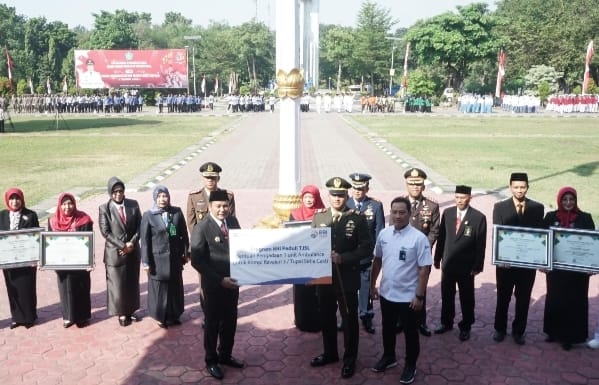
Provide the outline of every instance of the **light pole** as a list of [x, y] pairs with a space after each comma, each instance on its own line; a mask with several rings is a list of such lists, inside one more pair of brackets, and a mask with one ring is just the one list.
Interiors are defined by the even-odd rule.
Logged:
[[329, 75], [328, 80], [328, 89], [330, 93], [331, 87], [331, 78]]
[[391, 65], [389, 73], [390, 74], [389, 87], [389, 95], [391, 95], [392, 91], [393, 77], [395, 72], [394, 67], [394, 51], [396, 47], [396, 46], [395, 42], [401, 39], [397, 37], [392, 37], [388, 36], [390, 37], [385, 37], [385, 39], [394, 41], [393, 42], [392, 46]]
[[[195, 44], [193, 44], [192, 47], [192, 70], [193, 76], [194, 96], [198, 95], [197, 94], [196, 89], [196, 81], [195, 60]], [[201, 35], [186, 35], [182, 37], [185, 40], [199, 40], [201, 39]], [[188, 86], [188, 94], [189, 92], [189, 84]], [[188, 48], [188, 46], [185, 47]]]
[[[187, 45], [183, 47], [186, 49], [186, 56], [187, 70], [189, 70], [189, 59], [188, 61], [189, 55], [189, 46]], [[187, 85], [187, 94], [189, 94], [190, 93], [189, 82], [188, 80]]]

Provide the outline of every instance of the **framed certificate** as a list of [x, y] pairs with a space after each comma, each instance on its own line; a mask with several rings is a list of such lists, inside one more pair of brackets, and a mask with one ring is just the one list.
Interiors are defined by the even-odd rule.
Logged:
[[26, 229], [0, 232], [0, 268], [5, 269], [26, 266], [37, 265], [40, 258], [40, 235], [44, 228], [28, 228]]
[[552, 228], [553, 234], [553, 267], [557, 269], [568, 270], [592, 273], [599, 273], [599, 231], [581, 230], [561, 228]]
[[40, 264], [42, 269], [57, 270], [80, 270], [92, 268], [94, 265], [94, 237], [93, 232], [41, 232], [41, 251]]
[[536, 269], [552, 270], [552, 248], [553, 242], [552, 237], [553, 233], [551, 230], [543, 229], [520, 227], [498, 225], [494, 225], [493, 232], [493, 250], [492, 263], [496, 265], [505, 265]]

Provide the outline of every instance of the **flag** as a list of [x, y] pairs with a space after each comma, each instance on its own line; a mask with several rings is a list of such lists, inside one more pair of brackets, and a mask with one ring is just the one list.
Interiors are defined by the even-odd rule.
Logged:
[[594, 52], [593, 41], [591, 40], [587, 48], [587, 50], [585, 62], [585, 68], [583, 81], [582, 94], [586, 94], [588, 90], [588, 88], [590, 77], [590, 61], [591, 61], [594, 54]]
[[219, 88], [218, 76], [216, 76], [215, 80], [214, 89], [214, 93], [217, 94], [218, 94], [218, 86]]
[[47, 94], [51, 95], [51, 85], [49, 77], [47, 77], [47, 81], [46, 85], [47, 89]]
[[206, 88], [206, 83], [205, 74], [202, 79], [201, 87], [201, 91], [204, 95], [205, 94]]
[[406, 51], [404, 61], [403, 75], [402, 82], [402, 87], [404, 90], [403, 92], [405, 93], [405, 89], [407, 86], [407, 81], [408, 65], [408, 61], [410, 46], [410, 42], [408, 42], [406, 46]]
[[501, 95], [501, 87], [503, 78], [505, 74], [505, 55], [503, 49], [500, 50], [499, 58], [497, 80], [496, 84], [495, 97], [500, 99]]
[[33, 79], [29, 78], [28, 83], [30, 90], [31, 95], [35, 94], [34, 93], [34, 90], [32, 80]]
[[12, 71], [14, 68], [13, 62], [9, 53], [5, 45], [5, 50], [7, 61], [8, 75], [9, 83], [11, 91], [12, 91], [13, 87], [12, 80], [13, 76], [12, 75]]
[[63, 85], [62, 89], [64, 93], [67, 93], [68, 89], [67, 77], [65, 74], [63, 81]]

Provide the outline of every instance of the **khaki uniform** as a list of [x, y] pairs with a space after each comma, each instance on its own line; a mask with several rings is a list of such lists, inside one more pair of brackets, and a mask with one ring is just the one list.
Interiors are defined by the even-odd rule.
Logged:
[[[190, 192], [188, 196], [187, 207], [187, 226], [191, 234], [195, 225], [208, 215], [209, 209], [209, 195], [205, 188], [200, 188], [202, 189]], [[230, 216], [235, 216], [235, 205], [234, 194], [228, 190], [227, 192], [229, 198], [230, 212]], [[217, 188], [217, 190], [222, 190], [224, 189]]]

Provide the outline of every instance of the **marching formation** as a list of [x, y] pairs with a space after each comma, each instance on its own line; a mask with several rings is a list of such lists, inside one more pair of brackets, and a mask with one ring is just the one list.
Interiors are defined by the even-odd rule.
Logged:
[[[379, 373], [399, 365], [396, 348], [397, 334], [404, 333], [405, 357], [399, 383], [410, 384], [415, 380], [421, 347], [419, 338], [453, 331], [456, 316], [455, 296], [458, 292], [462, 316], [457, 324], [459, 341], [468, 341], [475, 321], [475, 278], [484, 268], [488, 225], [486, 216], [471, 205], [472, 187], [463, 185], [455, 186], [455, 205], [440, 211], [438, 204], [424, 195], [426, 172], [413, 167], [405, 172], [406, 194], [395, 198], [389, 203], [387, 225], [384, 204], [369, 195], [370, 175], [358, 172], [326, 181], [328, 208], [324, 203], [316, 186], [307, 184], [301, 191], [301, 206], [291, 212], [290, 220], [316, 228], [331, 228], [331, 284], [294, 287], [295, 317], [297, 329], [322, 332], [323, 352], [310, 360], [310, 366], [319, 367], [341, 362], [341, 378], [354, 376], [359, 355], [359, 324], [369, 334], [377, 334], [372, 320], [377, 316], [372, 301], [379, 300], [383, 354], [371, 370]], [[241, 369], [247, 364], [233, 355], [237, 322], [240, 285], [230, 271], [229, 230], [240, 228], [235, 212], [234, 193], [218, 187], [222, 168], [212, 161], [200, 166], [203, 186], [189, 194], [186, 211], [172, 204], [168, 188], [159, 184], [152, 191], [154, 206], [142, 214], [137, 201], [125, 198], [125, 183], [117, 177], [109, 178], [107, 186], [108, 200], [99, 207], [98, 226], [104, 240], [108, 312], [122, 328], [142, 319], [136, 313], [140, 307], [140, 270], [148, 276], [148, 314], [161, 329], [177, 326], [184, 311], [183, 267], [188, 261], [199, 274], [206, 370], [215, 379], [224, 379], [223, 366]], [[544, 213], [544, 205], [528, 198], [528, 174], [517, 172], [510, 175], [509, 183], [510, 197], [494, 204], [492, 224], [527, 230], [556, 228], [595, 230], [592, 217], [578, 208], [576, 190], [570, 186], [560, 189], [557, 195], [557, 210]], [[546, 272], [547, 288], [543, 324], [547, 342], [559, 342], [565, 351], [587, 340], [589, 273], [555, 268]], [[500, 344], [509, 333], [517, 345], [525, 344], [531, 294], [536, 274], [536, 269], [496, 262], [497, 293], [493, 339]], [[91, 267], [62, 269], [55, 269], [64, 327], [86, 327], [91, 319], [90, 280]], [[12, 319], [11, 328], [34, 326], [37, 318], [36, 279], [37, 265], [3, 268]], [[93, 220], [88, 214], [77, 209], [75, 197], [69, 193], [62, 193], [48, 222], [48, 231], [77, 233], [93, 231]], [[0, 211], [0, 231], [15, 231], [40, 227], [36, 213], [26, 208], [24, 194], [17, 187], [5, 191], [6, 210]], [[432, 266], [441, 270], [441, 323], [431, 330], [427, 324], [426, 302], [428, 279]], [[508, 309], [513, 295], [515, 299], [515, 315], [510, 327], [508, 323]], [[337, 330], [343, 331], [343, 352], [338, 351]], [[599, 348], [599, 337], [586, 342], [590, 348]], [[341, 324], [337, 325], [337, 310], [341, 316]]]

